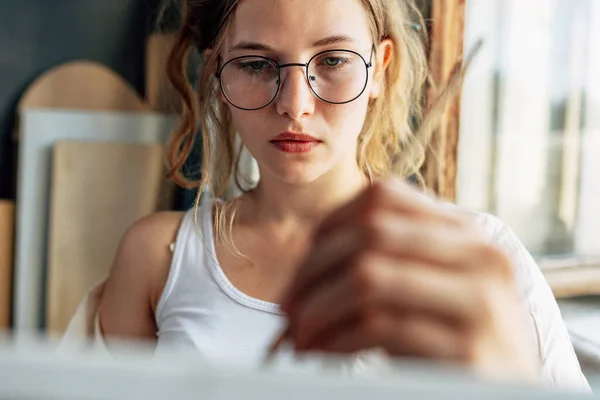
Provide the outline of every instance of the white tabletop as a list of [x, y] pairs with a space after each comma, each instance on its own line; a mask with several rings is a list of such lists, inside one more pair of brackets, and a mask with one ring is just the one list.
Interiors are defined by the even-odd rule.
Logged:
[[212, 368], [179, 355], [157, 363], [144, 356], [132, 353], [118, 360], [78, 354], [57, 357], [50, 349], [34, 345], [9, 346], [0, 344], [0, 399], [65, 399], [141, 399], [145, 400], [184, 399], [254, 400], [335, 399], [353, 400], [364, 399], [414, 399], [433, 398], [437, 400], [474, 398], [491, 400], [511, 398], [516, 399], [585, 399], [587, 395], [550, 392], [524, 387], [501, 387], [480, 383], [457, 373], [426, 368], [412, 364], [394, 365], [392, 374], [376, 377], [352, 377], [326, 371], [318, 373], [302, 373], [286, 370], [244, 370]]

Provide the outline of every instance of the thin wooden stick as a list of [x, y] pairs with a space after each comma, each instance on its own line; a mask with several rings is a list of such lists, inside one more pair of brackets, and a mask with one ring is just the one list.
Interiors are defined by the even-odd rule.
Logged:
[[291, 338], [292, 331], [289, 324], [285, 329], [268, 348], [266, 356], [263, 362], [264, 365], [270, 364], [274, 358], [277, 352], [283, 344], [283, 343]]
[[[457, 155], [460, 132], [460, 96], [456, 96], [445, 109], [442, 119], [431, 136], [427, 149], [427, 154], [421, 169], [421, 175], [428, 190], [432, 191], [438, 197], [447, 201], [454, 201], [456, 197]], [[429, 62], [431, 75], [431, 80], [443, 87], [444, 83], [453, 72], [456, 61], [464, 58], [463, 48], [465, 25], [465, 0], [429, 0], [430, 36]], [[437, 90], [434, 83], [428, 91], [429, 103], [437, 97]]]
[[421, 141], [423, 145], [428, 145], [434, 131], [442, 121], [447, 106], [451, 104], [452, 100], [460, 93], [464, 79], [474, 59], [481, 49], [484, 42], [481, 38], [475, 44], [464, 60], [457, 62], [453, 68], [452, 74], [446, 86], [432, 104], [415, 135], [417, 139]]

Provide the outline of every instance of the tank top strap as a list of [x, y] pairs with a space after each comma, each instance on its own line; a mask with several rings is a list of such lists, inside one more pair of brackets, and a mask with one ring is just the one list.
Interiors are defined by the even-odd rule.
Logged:
[[[169, 268], [168, 277], [159, 300], [156, 308], [155, 319], [157, 324], [162, 318], [165, 306], [173, 291], [184, 272], [185, 265], [190, 264], [190, 257], [202, 256], [207, 245], [212, 239], [210, 230], [204, 229], [206, 223], [207, 213], [209, 221], [212, 209], [212, 203], [208, 202], [198, 206], [197, 216], [194, 207], [186, 211], [182, 219], [176, 235], [175, 242], [171, 243], [170, 247], [172, 254], [172, 259]], [[197, 262], [191, 262], [195, 265], [199, 265]]]

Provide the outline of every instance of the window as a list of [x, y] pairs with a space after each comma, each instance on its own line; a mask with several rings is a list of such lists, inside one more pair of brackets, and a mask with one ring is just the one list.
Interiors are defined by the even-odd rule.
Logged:
[[594, 263], [600, 258], [600, 0], [475, 0], [467, 3], [466, 11], [465, 46], [467, 50], [480, 38], [485, 38], [485, 46], [472, 66], [464, 85], [461, 110], [457, 203], [467, 207], [490, 212], [509, 224], [544, 269], [559, 259], [571, 264]]

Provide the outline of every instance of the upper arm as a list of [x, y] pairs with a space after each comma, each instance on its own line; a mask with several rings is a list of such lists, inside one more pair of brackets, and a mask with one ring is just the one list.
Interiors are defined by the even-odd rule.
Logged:
[[167, 279], [171, 261], [171, 253], [168, 245], [173, 241], [181, 219], [180, 213], [159, 213], [142, 219], [134, 224], [126, 233], [121, 241], [99, 305], [99, 316], [102, 333], [108, 342], [111, 338], [151, 341], [155, 340], [157, 329], [154, 317], [154, 307]]
[[510, 228], [496, 220], [498, 228], [494, 237], [494, 242], [509, 256], [513, 263], [516, 282], [523, 301], [525, 315], [529, 323], [533, 350], [539, 357], [542, 367], [542, 375], [544, 382], [552, 386], [569, 389], [589, 390], [589, 385], [582, 371], [572, 345], [569, 333], [563, 320], [558, 305], [551, 289], [534, 259]]

